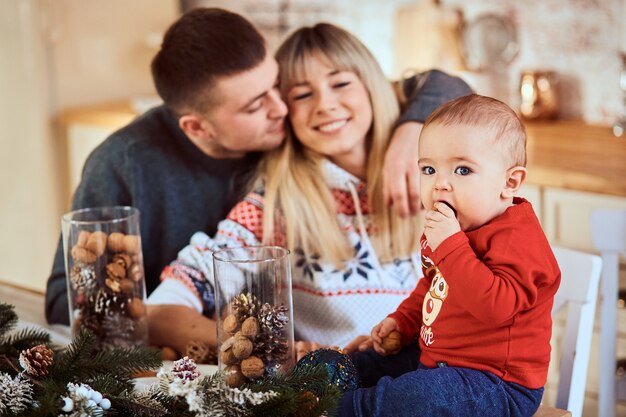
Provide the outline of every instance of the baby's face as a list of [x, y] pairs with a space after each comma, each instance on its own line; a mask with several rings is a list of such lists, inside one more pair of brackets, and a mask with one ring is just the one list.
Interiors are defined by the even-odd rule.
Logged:
[[426, 126], [420, 136], [419, 151], [419, 158], [421, 193], [422, 203], [427, 210], [432, 209], [435, 202], [441, 201], [452, 207], [463, 231], [468, 231], [479, 227], [504, 212], [511, 203], [510, 199], [504, 198], [502, 193], [506, 187], [508, 164], [508, 158], [504, 157], [504, 147], [493, 142], [493, 134], [484, 128], [472, 127], [463, 125], [445, 126], [438, 124]]

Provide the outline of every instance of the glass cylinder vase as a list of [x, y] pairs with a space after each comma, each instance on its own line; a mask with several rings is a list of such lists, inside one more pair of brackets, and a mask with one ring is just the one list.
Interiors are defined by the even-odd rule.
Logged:
[[148, 345], [148, 330], [145, 297], [146, 292], [139, 225], [139, 210], [132, 207], [107, 207], [89, 208], [70, 212], [62, 215], [62, 230], [71, 325], [73, 337], [83, 329], [95, 334], [97, 349], [105, 349], [116, 347], [124, 348]]
[[293, 351], [294, 338], [289, 250], [280, 247], [270, 246], [259, 246], [227, 249], [213, 253], [217, 318], [218, 358], [219, 369], [228, 372], [226, 382], [233, 387], [261, 378], [266, 375], [290, 370], [295, 362]]

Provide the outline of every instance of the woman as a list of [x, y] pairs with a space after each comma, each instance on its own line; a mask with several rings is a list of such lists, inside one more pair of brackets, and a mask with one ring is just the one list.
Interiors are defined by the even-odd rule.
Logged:
[[414, 288], [420, 275], [419, 254], [419, 221], [415, 216], [403, 220], [384, 202], [382, 169], [393, 126], [399, 115], [398, 103], [391, 87], [375, 59], [363, 44], [345, 30], [328, 23], [298, 29], [282, 44], [276, 55], [280, 70], [280, 89], [289, 109], [288, 135], [282, 146], [264, 157], [259, 170], [259, 178], [252, 192], [232, 210], [213, 239], [200, 232], [192, 237], [191, 244], [181, 251], [177, 260], [162, 273], [163, 284], [151, 295], [151, 303], [186, 304], [208, 315], [212, 314], [212, 250], [243, 245], [277, 244], [291, 249], [293, 264], [293, 299], [296, 339], [309, 342], [298, 345], [306, 351], [320, 344], [344, 346], [358, 336], [367, 334], [390, 308], [395, 308]]

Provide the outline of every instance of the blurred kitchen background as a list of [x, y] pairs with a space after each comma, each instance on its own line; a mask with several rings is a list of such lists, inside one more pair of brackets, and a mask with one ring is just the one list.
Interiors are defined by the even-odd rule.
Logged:
[[[612, 125], [623, 113], [623, 95], [619, 83], [621, 67], [619, 52], [626, 49], [626, 9], [624, 0], [533, 0], [522, 2], [511, 0], [420, 1], [410, 0], [216, 0], [5, 0], [0, 3], [0, 181], [2, 193], [0, 209], [0, 230], [4, 238], [0, 242], [0, 279], [11, 279], [32, 289], [43, 290], [60, 226], [59, 217], [66, 209], [83, 161], [68, 161], [67, 130], [62, 117], [90, 117], [80, 110], [116, 102], [129, 101], [128, 110], [139, 112], [154, 103], [155, 95], [149, 71], [150, 60], [157, 50], [163, 32], [183, 10], [199, 5], [225, 7], [249, 17], [266, 35], [273, 49], [292, 28], [325, 20], [340, 24], [360, 37], [374, 53], [390, 78], [396, 78], [409, 68], [423, 69], [437, 67], [461, 74], [478, 92], [505, 100], [515, 107], [519, 105], [519, 81], [522, 70], [552, 70], [559, 78], [559, 118], [582, 119], [590, 123]], [[125, 115], [120, 107], [119, 115], [110, 115], [114, 120], [93, 120], [95, 133], [107, 123], [123, 123]], [[456, 43], [456, 36], [464, 23], [471, 38]], [[477, 69], [468, 68], [463, 59], [467, 54]], [[485, 16], [497, 16], [502, 22], [485, 20]], [[479, 44], [487, 33], [490, 45]], [[68, 165], [76, 163], [70, 179]]]
[[[267, 37], [272, 50], [289, 31], [302, 25], [325, 21], [336, 23], [355, 33], [372, 50], [391, 80], [411, 71], [437, 67], [462, 76], [477, 92], [499, 98], [532, 118], [549, 118], [602, 126], [609, 136], [614, 125], [617, 134], [625, 117], [626, 72], [623, 55], [626, 50], [626, 0], [609, 0], [265, 0], [1, 0], [0, 5], [0, 223], [0, 281], [43, 293], [59, 234], [61, 214], [66, 211], [86, 155], [108, 134], [157, 102], [148, 66], [159, 45], [164, 30], [185, 10], [198, 6], [218, 6], [239, 12], [254, 22]], [[605, 195], [601, 193], [566, 196], [567, 204], [599, 198], [602, 206], [626, 207], [626, 195]], [[520, 93], [520, 81], [524, 73], [533, 93], [543, 90], [547, 97], [538, 108]], [[587, 250], [588, 232], [575, 233], [571, 239], [559, 243]]]

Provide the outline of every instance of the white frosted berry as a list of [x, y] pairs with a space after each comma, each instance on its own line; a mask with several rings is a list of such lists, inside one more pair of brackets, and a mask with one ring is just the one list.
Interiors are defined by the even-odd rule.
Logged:
[[98, 391], [95, 390], [91, 392], [91, 399], [95, 401], [96, 403], [100, 403], [101, 399], [102, 401], [103, 395]]
[[103, 398], [100, 402], [99, 404], [100, 406], [103, 410], [107, 410], [111, 407], [111, 403], [109, 399], [105, 398]]
[[74, 405], [74, 403], [72, 399], [67, 397], [63, 397], [62, 400], [63, 400], [63, 404], [62, 411], [66, 412], [70, 412], [73, 411]]
[[75, 393], [77, 397], [90, 398], [90, 391], [87, 387], [83, 386], [79, 386], [76, 390]]

